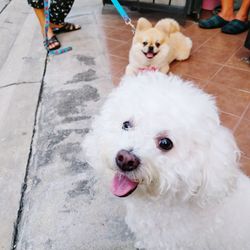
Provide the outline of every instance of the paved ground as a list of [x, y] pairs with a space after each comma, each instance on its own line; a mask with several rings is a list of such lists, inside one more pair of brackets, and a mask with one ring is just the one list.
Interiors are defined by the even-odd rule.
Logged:
[[10, 2], [7, 0], [1, 0], [0, 3], [0, 12], [2, 12], [8, 4]]
[[128, 230], [123, 220], [124, 212], [119, 200], [114, 198], [106, 192], [102, 185], [97, 183], [91, 169], [84, 160], [84, 156], [80, 146], [81, 141], [88, 130], [92, 115], [96, 112], [103, 99], [113, 86], [105, 54], [105, 47], [100, 42], [100, 31], [96, 24], [95, 12], [100, 10], [100, 3], [96, 1], [77, 1], [69, 19], [82, 25], [82, 29], [75, 33], [59, 36], [63, 45], [72, 45], [74, 51], [48, 60], [43, 48], [38, 26], [33, 14], [28, 6], [21, 0], [13, 0], [5, 7], [0, 16], [0, 34], [1, 38], [0, 57], [0, 108], [0, 186], [2, 191], [0, 195], [0, 219], [1, 223], [0, 232], [0, 249], [4, 250], [13, 248], [22, 250], [57, 249], [75, 250], [84, 249], [133, 249], [133, 236]]

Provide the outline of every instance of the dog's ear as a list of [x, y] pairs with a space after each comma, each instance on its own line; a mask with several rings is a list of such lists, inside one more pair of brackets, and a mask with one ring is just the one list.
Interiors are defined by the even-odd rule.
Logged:
[[[210, 200], [219, 199], [228, 195], [234, 189], [237, 182], [237, 178], [239, 174], [239, 169], [240, 151], [237, 145], [233, 135], [231, 131], [224, 127], [220, 126], [215, 130], [213, 135], [209, 132], [209, 147], [204, 154], [204, 148], [203, 148], [199, 155], [205, 154], [203, 156], [205, 160], [200, 166], [202, 166], [201, 171], [203, 176], [200, 187], [197, 194], [203, 201], [207, 202]], [[196, 150], [197, 156], [198, 154]]]
[[137, 23], [136, 30], [137, 31], [142, 31], [146, 30], [150, 28], [152, 28], [152, 24], [145, 18], [139, 18]]
[[160, 30], [168, 35], [170, 35], [172, 33], [178, 32], [180, 31], [180, 27], [178, 23], [173, 19], [169, 18], [164, 18], [166, 19], [163, 19], [157, 22], [157, 24], [155, 26], [156, 29]]

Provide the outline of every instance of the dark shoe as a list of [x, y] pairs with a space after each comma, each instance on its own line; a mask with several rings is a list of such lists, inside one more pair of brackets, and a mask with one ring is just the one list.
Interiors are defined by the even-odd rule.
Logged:
[[199, 21], [199, 27], [207, 29], [221, 28], [222, 27], [228, 23], [230, 22], [228, 21], [227, 21], [218, 15], [215, 15], [208, 19]]
[[75, 24], [71, 23], [65, 22], [61, 28], [54, 28], [53, 31], [56, 35], [57, 34], [69, 32], [75, 31], [81, 29], [81, 26], [76, 26]]
[[[61, 45], [56, 36], [55, 35], [53, 36], [49, 39], [46, 41], [45, 39], [44, 42], [43, 42], [46, 49], [48, 51], [56, 50], [60, 48], [61, 46]], [[54, 45], [54, 47], [51, 46]]]
[[239, 34], [246, 31], [249, 27], [249, 24], [246, 20], [246, 22], [236, 19], [233, 20], [224, 26], [223, 26], [221, 30], [223, 33], [232, 34]]

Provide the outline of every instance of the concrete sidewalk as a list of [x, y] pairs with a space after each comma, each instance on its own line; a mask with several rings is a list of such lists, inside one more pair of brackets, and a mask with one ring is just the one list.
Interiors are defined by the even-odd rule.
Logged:
[[105, 50], [102, 41], [102, 31], [98, 29], [95, 13], [101, 11], [101, 1], [76, 1], [73, 9], [69, 17], [70, 21], [81, 24], [82, 29], [76, 32], [60, 35], [59, 38], [64, 46], [72, 45], [74, 51], [48, 59], [42, 45], [42, 41], [37, 22], [29, 6], [21, 0], [1, 0], [0, 7], [0, 112], [0, 186], [1, 190], [0, 197], [0, 249], [40, 250], [55, 249], [62, 250], [101, 249], [105, 250], [120, 249], [133, 249], [134, 238], [124, 223], [124, 210], [121, 200], [112, 197], [101, 182], [97, 181], [90, 166], [85, 162], [84, 157], [80, 144], [88, 130], [93, 115], [97, 112], [99, 107], [112, 88], [111, 79]]

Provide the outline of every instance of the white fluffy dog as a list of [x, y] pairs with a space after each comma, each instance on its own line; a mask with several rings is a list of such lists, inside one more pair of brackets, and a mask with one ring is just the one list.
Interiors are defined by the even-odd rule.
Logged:
[[84, 145], [85, 151], [92, 166], [101, 172], [101, 178], [105, 177], [112, 187], [112, 191], [116, 196], [123, 197], [127, 207], [126, 222], [137, 239], [137, 247], [153, 250], [250, 250], [250, 181], [241, 171], [238, 164], [239, 152], [232, 133], [220, 124], [217, 108], [213, 97], [196, 88], [193, 84], [173, 75], [168, 76], [158, 72], [147, 72], [131, 77], [125, 77], [118, 88], [114, 89], [93, 124], [93, 130], [86, 138]]

